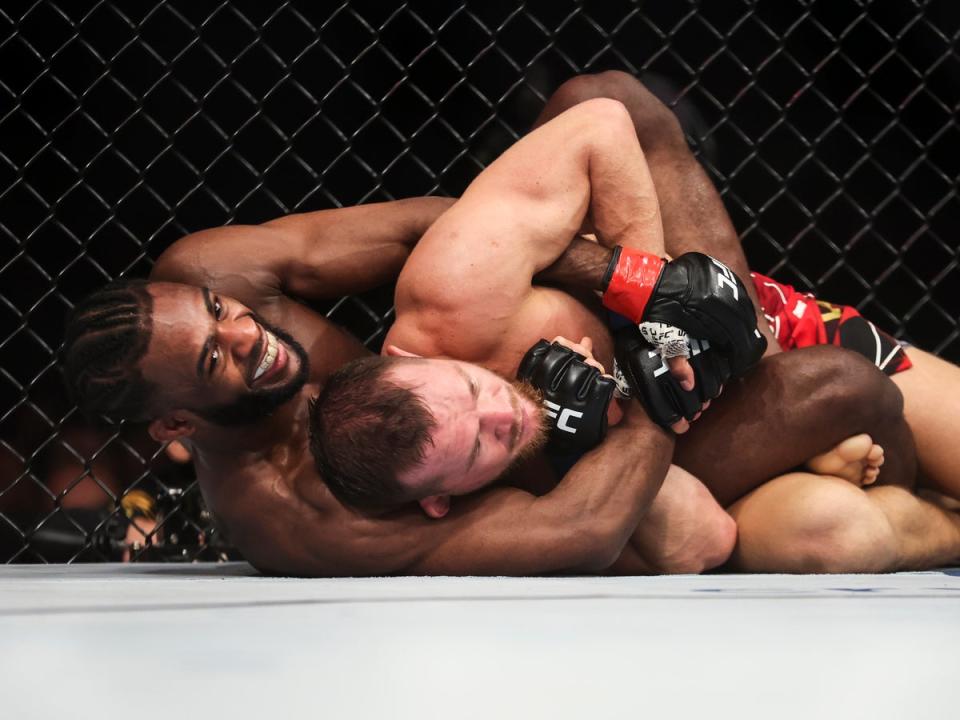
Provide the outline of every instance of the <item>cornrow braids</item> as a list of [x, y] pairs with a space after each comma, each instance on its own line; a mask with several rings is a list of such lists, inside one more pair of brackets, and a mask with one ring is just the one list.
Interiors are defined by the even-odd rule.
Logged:
[[104, 415], [117, 419], [142, 420], [150, 418], [155, 387], [143, 377], [138, 365], [145, 354], [151, 337], [153, 302], [145, 280], [118, 280], [95, 292], [76, 305], [67, 317], [62, 362], [65, 379], [73, 399], [87, 416]]

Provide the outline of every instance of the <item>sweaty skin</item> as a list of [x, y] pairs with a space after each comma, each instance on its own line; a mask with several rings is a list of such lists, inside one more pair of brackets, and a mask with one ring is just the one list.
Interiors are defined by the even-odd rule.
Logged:
[[[152, 279], [188, 284], [190, 288], [154, 288], [159, 296], [178, 295], [166, 308], [208, 328], [221, 328], [223, 351], [241, 365], [254, 327], [244, 316], [245, 307], [292, 334], [310, 355], [310, 381], [300, 394], [268, 419], [249, 428], [216, 428], [186, 411], [170, 411], [154, 433], [162, 440], [182, 439], [193, 454], [205, 498], [241, 552], [261, 570], [301, 575], [343, 575], [399, 573], [529, 573], [578, 568], [596, 570], [609, 566], [641, 518], [650, 523], [659, 505], [708, 508], [696, 517], [696, 530], [710, 526], [729, 539], [732, 522], [727, 514], [711, 514], [709, 493], [695, 477], [674, 468], [667, 477], [680, 492], [660, 495], [650, 505], [649, 490], [625, 460], [636, 452], [658, 455], [671, 445], [636, 412], [608, 436], [609, 453], [591, 466], [604, 481], [598, 483], [592, 473], [573, 471], [562, 486], [542, 497], [508, 486], [461, 499], [443, 521], [429, 520], [414, 506], [377, 518], [346, 510], [332, 497], [315, 471], [307, 448], [306, 405], [334, 368], [367, 352], [357, 341], [293, 298], [322, 299], [358, 291], [392, 278], [422, 232], [453, 202], [437, 197], [290, 216], [264, 225], [220, 228], [188, 236], [171, 247], [159, 260]], [[771, 393], [791, 392], [783, 378], [798, 374], [806, 381], [795, 388], [798, 402], [809, 404], [810, 423], [800, 428], [810, 448], [799, 448], [793, 465], [857, 432], [871, 432], [871, 419], [854, 397], [883, 397], [864, 376], [841, 390], [828, 381], [845, 367], [862, 369], [858, 359], [828, 350], [801, 363], [768, 369]], [[677, 544], [697, 548], [683, 523], [676, 523], [647, 547], [633, 539], [614, 570], [645, 571], [695, 566], [674, 551]], [[598, 353], [609, 358], [610, 346], [592, 312], [555, 292], [549, 296], [550, 315], [573, 313], [577, 328], [566, 336], [598, 335]], [[201, 285], [223, 297], [229, 313], [215, 324], [204, 312]], [[182, 357], [168, 350], [155, 377], [164, 376], [163, 366], [181, 361], [196, 366], [197, 340], [192, 337]], [[178, 397], [196, 397], [210, 390], [186, 371]], [[814, 418], [829, 418], [832, 409], [842, 413], [849, 427], [822, 428]], [[554, 113], [575, 102], [569, 83], [555, 96]], [[514, 228], [488, 238], [489, 243], [513, 244]], [[522, 483], [541, 494], [550, 488], [531, 474]], [[722, 456], [716, 476], [741, 471]], [[761, 482], [768, 468], [758, 465], [752, 477], [747, 471], [746, 484]], [[706, 249], [742, 273], [722, 247]], [[744, 421], [752, 419], [752, 401], [740, 403]], [[670, 212], [664, 214], [670, 251]], [[695, 562], [717, 552], [707, 546]], [[174, 343], [186, 343], [182, 335], [174, 331]], [[709, 465], [717, 459], [707, 454], [700, 460]], [[663, 166], [650, 157], [654, 174]], [[576, 92], [596, 83], [591, 77]], [[709, 421], [713, 408], [697, 426]]]
[[[149, 290], [154, 299], [154, 333], [141, 367], [146, 378], [164, 388], [165, 411], [149, 425], [156, 440], [180, 442], [192, 455], [205, 498], [232, 541], [250, 562], [264, 571], [300, 575], [354, 575], [399, 573], [526, 574], [569, 569], [598, 570], [611, 564], [647, 506], [657, 486], [633, 488], [632, 452], [645, 453], [662, 478], [674, 443], [640, 411], [627, 412], [623, 424], [610, 434], [608, 455], [594, 464], [605, 480], [600, 484], [575, 473], [545, 499], [507, 488], [470, 499], [441, 523], [428, 519], [415, 506], [377, 517], [356, 513], [338, 504], [315, 471], [308, 447], [308, 403], [335, 367], [366, 353], [359, 343], [292, 297], [313, 300], [359, 291], [391, 278], [420, 234], [451, 202], [443, 199], [421, 199], [287, 217], [264, 225], [220, 228], [190, 235], [175, 244], [157, 261]], [[267, 418], [247, 426], [220, 427], [189, 408], [226, 403], [250, 389], [251, 371], [261, 363], [263, 329], [252, 314], [286, 331], [305, 348], [310, 360], [309, 380], [299, 394]], [[294, 359], [287, 366], [265, 380], [280, 382], [297, 367]], [[281, 349], [277, 357], [294, 357]]]

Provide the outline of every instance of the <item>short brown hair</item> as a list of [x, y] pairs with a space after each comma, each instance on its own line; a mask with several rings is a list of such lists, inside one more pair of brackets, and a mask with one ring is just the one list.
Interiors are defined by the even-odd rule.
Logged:
[[421, 463], [437, 424], [431, 411], [412, 389], [398, 384], [388, 377], [389, 370], [401, 362], [423, 362], [418, 359], [383, 357], [377, 356], [352, 361], [332, 375], [318, 397], [310, 403], [310, 447], [317, 470], [334, 495], [344, 504], [360, 509], [378, 509], [395, 506], [415, 499], [410, 491], [399, 482], [399, 476]]

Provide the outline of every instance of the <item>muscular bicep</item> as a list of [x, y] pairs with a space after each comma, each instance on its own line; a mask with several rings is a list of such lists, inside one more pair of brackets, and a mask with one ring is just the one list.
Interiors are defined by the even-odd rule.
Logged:
[[535, 269], [535, 258], [523, 249], [541, 229], [528, 223], [536, 217], [532, 212], [525, 214], [516, 207], [502, 207], [495, 217], [486, 218], [473, 207], [457, 205], [432, 227], [415, 250], [400, 276], [396, 290], [397, 321], [388, 341], [422, 355], [455, 357], [480, 363], [503, 347], [505, 338], [525, 313], [534, 294], [532, 279]]
[[529, 136], [519, 142], [475, 179], [462, 198], [433, 225], [413, 251], [398, 280], [396, 292], [397, 323], [395, 335], [428, 338], [433, 353], [479, 361], [503, 345], [504, 338], [520, 320], [534, 293], [532, 277], [562, 253], [581, 225], [589, 203], [589, 184], [582, 156], [551, 157], [545, 152], [544, 141], [553, 138], [549, 133], [546, 137]]

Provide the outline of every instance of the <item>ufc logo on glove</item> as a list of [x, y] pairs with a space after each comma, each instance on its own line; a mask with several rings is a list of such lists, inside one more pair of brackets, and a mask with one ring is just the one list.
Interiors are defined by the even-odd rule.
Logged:
[[583, 417], [583, 413], [568, 408], [564, 408], [557, 404], [543, 399], [543, 404], [547, 409], [546, 415], [550, 418], [558, 420], [555, 425], [558, 430], [569, 433], [575, 434], [578, 430], [569, 424], [569, 419], [578, 419]]
[[717, 285], [719, 289], [725, 286], [731, 288], [735, 300], [739, 300], [739, 292], [736, 278], [730, 269], [716, 259], [711, 257], [713, 264], [721, 271], [717, 278]]
[[614, 381], [586, 362], [584, 357], [562, 344], [541, 340], [529, 349], [520, 363], [517, 377], [542, 393], [542, 404], [549, 423], [548, 450], [553, 453], [564, 454], [581, 453], [590, 450], [603, 440], [607, 427], [607, 410], [614, 391]]

